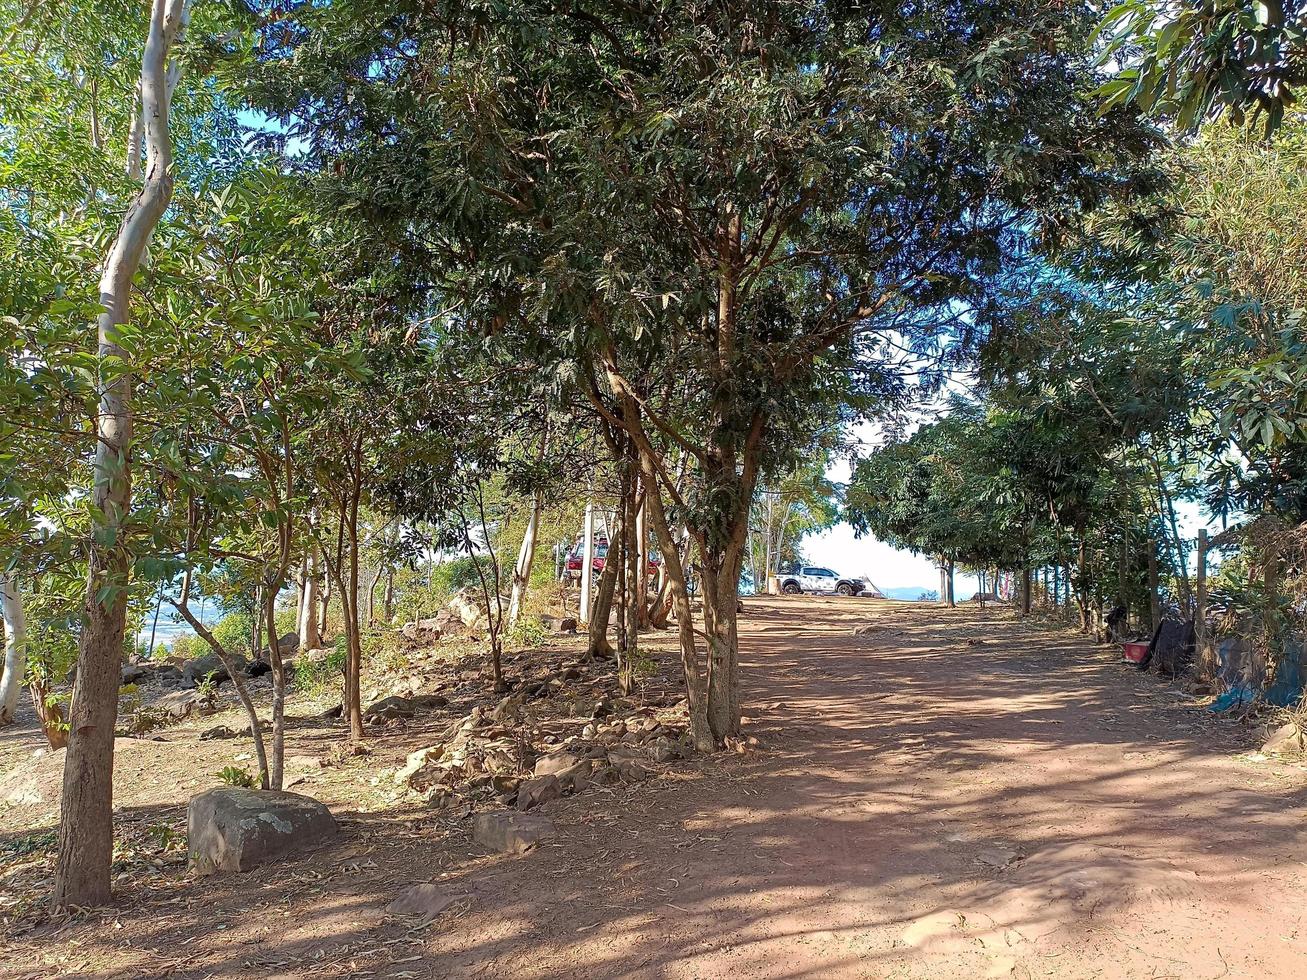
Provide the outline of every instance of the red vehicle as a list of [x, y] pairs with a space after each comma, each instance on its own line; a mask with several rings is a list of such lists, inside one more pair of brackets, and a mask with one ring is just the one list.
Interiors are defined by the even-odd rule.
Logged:
[[[577, 541], [569, 552], [566, 559], [564, 577], [570, 580], [579, 580], [582, 574], [584, 541]], [[592, 562], [593, 575], [598, 576], [605, 566], [609, 545], [605, 538], [595, 538], [594, 555]], [[660, 558], [652, 552], [648, 555], [647, 574], [652, 577], [657, 575], [660, 567]]]

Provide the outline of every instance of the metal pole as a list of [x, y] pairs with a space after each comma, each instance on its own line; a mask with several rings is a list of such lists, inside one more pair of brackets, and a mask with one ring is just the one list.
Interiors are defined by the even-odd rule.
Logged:
[[594, 511], [592, 502], [587, 502], [585, 510], [583, 550], [580, 587], [581, 591], [579, 617], [582, 622], [588, 623], [590, 614], [594, 551]]

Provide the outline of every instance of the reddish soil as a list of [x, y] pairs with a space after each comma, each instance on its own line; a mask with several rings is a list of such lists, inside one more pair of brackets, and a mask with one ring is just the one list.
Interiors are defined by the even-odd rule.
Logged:
[[[545, 805], [561, 832], [554, 841], [522, 857], [487, 855], [470, 841], [466, 820], [347, 802], [405, 752], [424, 743], [413, 730], [377, 739], [402, 739], [319, 793], [346, 819], [340, 841], [303, 858], [240, 875], [194, 882], [175, 869], [126, 887], [115, 909], [15, 931], [0, 957], [11, 977], [601, 977], [1138, 978], [1307, 977], [1304, 821], [1307, 768], [1253, 754], [1258, 733], [1206, 713], [1198, 701], [1072, 635], [1013, 621], [1007, 611], [797, 597], [746, 601], [742, 638], [749, 733], [761, 740], [759, 751], [668, 766], [647, 783], [592, 791]], [[384, 916], [383, 906], [414, 882], [440, 882], [459, 899], [426, 927]], [[171, 816], [190, 791], [177, 778]], [[854, 638], [852, 627], [871, 621], [872, 635]]]

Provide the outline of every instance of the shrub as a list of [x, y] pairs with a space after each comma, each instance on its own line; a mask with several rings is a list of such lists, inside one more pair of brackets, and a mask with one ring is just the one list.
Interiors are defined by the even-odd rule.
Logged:
[[208, 645], [195, 634], [184, 634], [174, 638], [171, 644], [170, 653], [173, 657], [178, 657], [189, 660], [207, 655], [210, 651]]
[[249, 654], [253, 623], [252, 617], [246, 612], [239, 611], [226, 614], [210, 631], [227, 652], [234, 655]]
[[256, 779], [248, 770], [229, 765], [225, 767], [216, 774], [219, 779], [226, 784], [233, 787], [254, 788], [258, 785]]
[[545, 641], [549, 634], [548, 630], [537, 618], [530, 616], [522, 616], [509, 636], [513, 641], [524, 646], [531, 647], [539, 646]]
[[296, 664], [294, 675], [294, 683], [296, 690], [313, 699], [318, 699], [332, 693], [340, 684], [347, 657], [345, 636], [341, 635], [337, 637], [330, 653], [323, 659], [316, 661], [298, 660]]
[[298, 634], [297, 608], [293, 605], [289, 607], [277, 610], [274, 617], [278, 638], [292, 632]]

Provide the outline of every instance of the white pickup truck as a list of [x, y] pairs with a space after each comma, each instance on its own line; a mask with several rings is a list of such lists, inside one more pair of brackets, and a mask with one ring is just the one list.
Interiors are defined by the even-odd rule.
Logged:
[[777, 576], [781, 593], [792, 595], [804, 593], [831, 593], [847, 596], [857, 596], [867, 587], [862, 580], [854, 578], [844, 578], [827, 568], [816, 566], [794, 566]]

